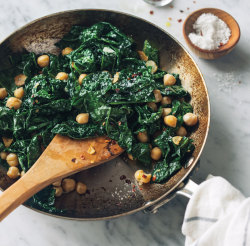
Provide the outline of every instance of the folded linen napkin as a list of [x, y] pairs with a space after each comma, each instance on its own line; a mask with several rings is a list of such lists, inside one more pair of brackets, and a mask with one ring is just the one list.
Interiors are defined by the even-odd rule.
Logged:
[[245, 246], [250, 245], [250, 198], [246, 198], [228, 182], [224, 178], [210, 176], [209, 179], [201, 184], [192, 196], [187, 206], [182, 227], [182, 232], [186, 237], [185, 246]]

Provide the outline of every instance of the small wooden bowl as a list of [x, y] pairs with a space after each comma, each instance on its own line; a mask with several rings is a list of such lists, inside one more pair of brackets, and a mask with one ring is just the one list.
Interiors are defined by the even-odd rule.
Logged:
[[[234, 18], [231, 15], [224, 11], [219, 9], [213, 8], [203, 8], [192, 13], [187, 17], [183, 25], [183, 34], [186, 41], [189, 47], [195, 54], [204, 59], [215, 59], [223, 56], [231, 52], [239, 40], [240, 38], [240, 29], [238, 24]], [[198, 47], [192, 43], [188, 36], [191, 32], [194, 32], [193, 25], [194, 23], [197, 19], [202, 13], [211, 13], [213, 14], [222, 20], [227, 24], [231, 31], [231, 36], [226, 44], [219, 47], [218, 49], [214, 50], [205, 50]]]

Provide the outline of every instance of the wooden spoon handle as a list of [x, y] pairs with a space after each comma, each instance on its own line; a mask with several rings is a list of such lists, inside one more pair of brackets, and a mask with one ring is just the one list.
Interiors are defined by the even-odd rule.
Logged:
[[56, 135], [52, 141], [39, 158], [26, 174], [12, 185], [0, 195], [0, 221], [4, 219], [8, 214], [36, 193], [57, 180], [68, 176], [80, 171], [93, 167], [110, 160], [116, 157], [123, 152], [123, 151], [117, 143], [112, 144], [111, 140], [108, 140], [103, 137], [81, 140], [75, 140], [58, 135]]

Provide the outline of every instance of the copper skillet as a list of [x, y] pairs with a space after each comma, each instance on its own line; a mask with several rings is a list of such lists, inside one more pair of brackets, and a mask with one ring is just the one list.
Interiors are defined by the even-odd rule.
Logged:
[[[165, 31], [143, 19], [127, 14], [115, 11], [103, 10], [75, 10], [71, 11], [60, 12], [38, 19], [28, 24], [16, 31], [4, 40], [0, 45], [0, 58], [1, 70], [9, 66], [6, 63], [7, 57], [13, 53], [26, 51], [40, 53], [48, 52], [58, 54], [59, 50], [53, 45], [65, 34], [69, 31], [72, 25], [77, 25], [88, 26], [101, 21], [106, 21], [111, 23], [119, 28], [128, 35], [131, 35], [141, 49], [144, 40], [147, 39], [160, 49], [160, 67], [167, 71], [179, 73], [185, 87], [191, 94], [194, 111], [199, 116], [199, 125], [191, 135], [194, 141], [196, 148], [187, 168], [181, 170], [177, 173], [165, 184], [144, 185], [141, 190], [135, 185], [134, 176], [134, 171], [140, 167], [139, 164], [127, 160], [125, 156], [120, 157], [103, 165], [82, 172], [75, 175], [75, 179], [84, 181], [89, 188], [89, 192], [84, 196], [80, 196], [73, 192], [65, 195], [57, 199], [56, 206], [65, 210], [64, 214], [52, 214], [41, 211], [38, 207], [33, 210], [47, 214], [64, 218], [80, 220], [97, 220], [114, 218], [134, 213], [141, 210], [156, 212], [158, 208], [170, 200], [178, 193], [182, 193], [188, 197], [193, 192], [189, 189], [196, 186], [188, 179], [198, 161], [205, 144], [209, 129], [210, 115], [210, 109], [208, 93], [203, 77], [197, 65], [182, 45]], [[13, 183], [7, 176], [5, 168], [0, 167], [0, 187], [4, 190]]]

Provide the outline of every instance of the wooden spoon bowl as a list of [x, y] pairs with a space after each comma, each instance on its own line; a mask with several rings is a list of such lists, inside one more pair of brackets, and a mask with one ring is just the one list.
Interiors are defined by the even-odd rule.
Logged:
[[[186, 42], [191, 50], [197, 55], [201, 58], [206, 59], [215, 59], [223, 56], [231, 52], [238, 42], [240, 38], [240, 29], [238, 24], [234, 18], [231, 15], [224, 11], [219, 9], [213, 8], [204, 8], [196, 11], [192, 13], [188, 16], [184, 22], [183, 27], [183, 34]], [[204, 13], [209, 13], [213, 14], [225, 22], [230, 29], [231, 31], [231, 36], [229, 40], [226, 44], [219, 47], [218, 49], [214, 50], [205, 50], [198, 47], [192, 43], [188, 36], [191, 32], [194, 32], [193, 25], [199, 16]]]

